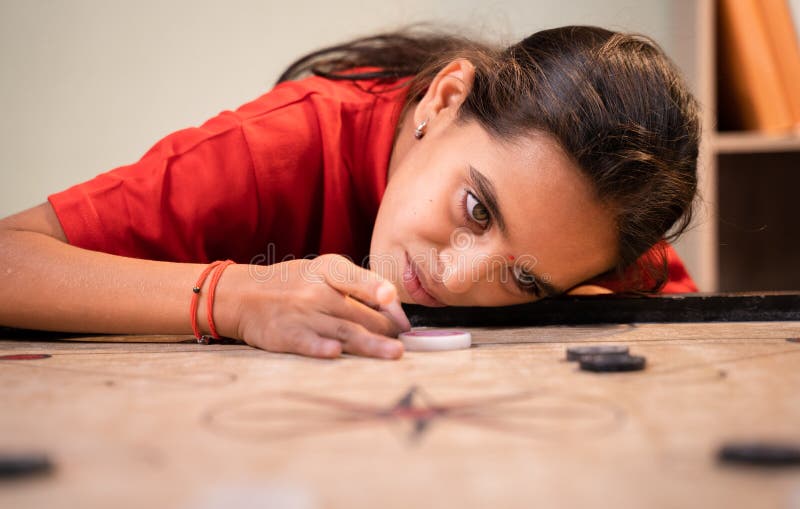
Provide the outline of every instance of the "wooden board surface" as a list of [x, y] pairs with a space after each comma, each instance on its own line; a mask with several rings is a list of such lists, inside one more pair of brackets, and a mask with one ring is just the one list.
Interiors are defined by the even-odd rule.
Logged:
[[[4, 452], [44, 452], [56, 466], [50, 475], [0, 483], [0, 507], [165, 507], [188, 508], [257, 507], [796, 507], [800, 504], [800, 470], [732, 467], [717, 463], [716, 450], [726, 440], [800, 440], [800, 322], [657, 324], [472, 329], [475, 345], [468, 351], [408, 354], [397, 362], [348, 357], [331, 362], [263, 352], [243, 345], [203, 345], [176, 343], [187, 337], [121, 337], [119, 343], [0, 339], [0, 354], [46, 354], [48, 358], [0, 361], [0, 450]], [[564, 360], [565, 347], [578, 343], [626, 345], [649, 360], [646, 371], [603, 375], [583, 372]]]

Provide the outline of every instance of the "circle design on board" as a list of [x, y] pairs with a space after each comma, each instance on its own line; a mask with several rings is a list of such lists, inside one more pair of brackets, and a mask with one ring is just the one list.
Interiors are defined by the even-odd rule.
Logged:
[[561, 343], [568, 344], [573, 343], [598, 342], [609, 341], [611, 337], [615, 341], [624, 341], [623, 337], [619, 339], [615, 337], [631, 332], [636, 329], [636, 324], [599, 324], [597, 325], [547, 325], [508, 329], [506, 335], [500, 337], [496, 335], [484, 336], [480, 329], [472, 330], [473, 336], [473, 345], [491, 345], [521, 343]]
[[537, 342], [547, 340], [567, 341], [572, 340], [592, 339], [617, 335], [627, 333], [632, 331], [636, 328], [636, 324], [603, 324], [601, 325], [558, 325], [537, 327], [535, 333], [537, 338]]

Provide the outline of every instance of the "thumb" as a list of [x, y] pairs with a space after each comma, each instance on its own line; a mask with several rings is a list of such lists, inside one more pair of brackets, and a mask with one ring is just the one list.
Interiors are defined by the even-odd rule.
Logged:
[[376, 292], [376, 297], [379, 303], [381, 310], [385, 311], [394, 318], [403, 331], [410, 331], [411, 325], [400, 303], [395, 286], [387, 280], [380, 283]]

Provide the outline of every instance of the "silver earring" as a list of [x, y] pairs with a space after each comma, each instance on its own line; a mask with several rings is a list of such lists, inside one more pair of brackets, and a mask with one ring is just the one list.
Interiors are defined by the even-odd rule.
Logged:
[[420, 139], [424, 136], [424, 129], [428, 123], [428, 119], [427, 119], [423, 121], [415, 128], [414, 133], [414, 137], [419, 140]]

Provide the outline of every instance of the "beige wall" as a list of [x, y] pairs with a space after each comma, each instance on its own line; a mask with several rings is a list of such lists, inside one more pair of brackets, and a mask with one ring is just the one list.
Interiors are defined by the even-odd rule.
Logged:
[[[281, 70], [296, 57], [308, 51], [344, 39], [416, 21], [440, 21], [468, 27], [484, 36], [511, 42], [536, 30], [566, 24], [594, 24], [611, 28], [645, 33], [656, 39], [691, 75], [691, 45], [693, 41], [692, 0], [570, 0], [550, 1], [406, 0], [394, 2], [343, 0], [332, 1], [182, 0], [0, 0], [0, 173], [0, 218], [44, 201], [47, 195], [117, 166], [135, 161], [159, 138], [179, 128], [197, 124], [224, 109], [234, 108], [268, 90]], [[690, 266], [694, 257], [690, 246], [685, 255]]]

